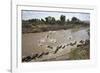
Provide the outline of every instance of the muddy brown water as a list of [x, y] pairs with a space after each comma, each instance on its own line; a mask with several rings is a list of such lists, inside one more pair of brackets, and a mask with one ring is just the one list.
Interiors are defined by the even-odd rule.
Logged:
[[[74, 42], [77, 41], [77, 45], [78, 44], [80, 40], [84, 40], [89, 39], [89, 34], [88, 36], [87, 30], [90, 28], [82, 28], [80, 29], [70, 29], [66, 30], [50, 31], [38, 33], [28, 33], [22, 34], [22, 56], [30, 56], [30, 55], [38, 53], [38, 54], [40, 53], [49, 51], [50, 53], [50, 54], [43, 57], [41, 58], [43, 59], [37, 59], [37, 61], [40, 60], [42, 60], [54, 58], [55, 60], [59, 60], [66, 59], [68, 58], [67, 53], [70, 52], [70, 49], [76, 47], [76, 45], [72, 46], [67, 46], [63, 49], [60, 49], [55, 55], [54, 52], [56, 50], [57, 46], [63, 45], [61, 46], [69, 44], [70, 42]], [[47, 46], [51, 46], [53, 49], [48, 48]]]

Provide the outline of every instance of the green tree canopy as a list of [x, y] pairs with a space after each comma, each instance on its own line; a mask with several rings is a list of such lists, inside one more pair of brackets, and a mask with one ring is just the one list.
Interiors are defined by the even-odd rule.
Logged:
[[61, 14], [60, 19], [61, 23], [64, 24], [66, 20], [66, 16], [62, 15]]
[[74, 17], [72, 17], [71, 21], [74, 22], [79, 22], [80, 20], [78, 18]]
[[53, 24], [54, 24], [56, 20], [55, 19], [54, 17], [49, 16], [45, 18], [46, 23]]

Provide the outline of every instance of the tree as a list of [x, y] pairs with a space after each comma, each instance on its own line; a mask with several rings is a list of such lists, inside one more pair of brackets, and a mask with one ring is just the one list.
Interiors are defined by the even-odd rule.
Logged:
[[63, 15], [61, 15], [60, 18], [61, 24], [64, 24], [66, 19], [67, 18]]
[[56, 21], [54, 17], [52, 17], [51, 24], [55, 24]]
[[46, 23], [50, 24], [54, 24], [56, 20], [55, 19], [54, 17], [49, 16], [45, 18], [46, 22]]
[[79, 23], [80, 21], [78, 18], [74, 17], [72, 17], [71, 22], [75, 23]]
[[56, 20], [56, 21], [57, 24], [61, 24], [61, 21], [60, 20]]
[[51, 19], [51, 16], [49, 16], [45, 18], [46, 22], [46, 23], [50, 23]]

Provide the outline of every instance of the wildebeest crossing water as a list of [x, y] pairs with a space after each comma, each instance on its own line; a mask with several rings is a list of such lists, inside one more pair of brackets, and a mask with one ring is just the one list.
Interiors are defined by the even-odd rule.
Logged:
[[[22, 34], [22, 55], [23, 59], [22, 60], [23, 62], [27, 62], [32, 61], [30, 62], [43, 61], [47, 61], [54, 60], [52, 61], [59, 60], [65, 60], [69, 59], [68, 53], [70, 52], [72, 48], [79, 47], [84, 44], [85, 45], [88, 41], [89, 40], [89, 36], [87, 32], [88, 28], [80, 28], [82, 29], [74, 30], [76, 29], [61, 30], [55, 31], [51, 31], [36, 33], [26, 33]], [[86, 40], [87, 42], [85, 42]]]

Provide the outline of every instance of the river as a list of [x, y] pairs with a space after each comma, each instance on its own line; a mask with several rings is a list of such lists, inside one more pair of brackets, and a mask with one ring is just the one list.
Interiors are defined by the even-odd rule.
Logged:
[[[80, 40], [85, 40], [89, 39], [89, 34], [88, 36], [87, 30], [90, 28], [80, 28], [78, 29], [73, 29], [63, 30], [51, 31], [36, 33], [26, 33], [22, 34], [22, 56], [27, 56], [37, 53], [48, 52], [49, 50], [50, 54], [43, 57], [41, 58], [43, 59], [37, 59], [37, 61], [42, 60], [48, 59], [49, 61], [49, 59], [58, 60], [63, 60], [68, 58], [67, 53], [68, 55], [68, 51], [69, 53], [71, 49], [72, 48], [76, 47], [76, 45], [72, 46], [68, 46], [64, 47], [66, 49], [60, 49], [55, 55], [54, 52], [56, 50], [57, 46], [61, 46], [60, 45], [62, 46], [67, 45], [72, 42], [73, 44], [76, 40], [77, 43], [75, 44], [78, 44]], [[49, 45], [51, 48], [51, 49], [48, 47]]]

